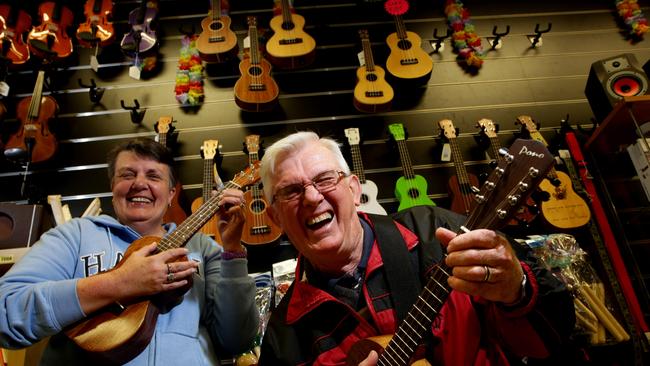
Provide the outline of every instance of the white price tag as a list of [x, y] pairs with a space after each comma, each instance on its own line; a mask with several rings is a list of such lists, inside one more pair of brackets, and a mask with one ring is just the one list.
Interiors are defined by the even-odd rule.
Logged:
[[141, 71], [139, 67], [134, 65], [129, 68], [129, 76], [137, 80], [140, 80], [141, 75]]
[[243, 47], [246, 48], [250, 48], [250, 37], [248, 36], [246, 36], [243, 41]]
[[91, 69], [95, 72], [98, 72], [99, 64], [97, 57], [95, 55], [91, 55], [90, 57], [90, 61], [89, 61]]
[[442, 148], [441, 161], [451, 161], [451, 149], [449, 144], [447, 143], [445, 143]]
[[357, 54], [360, 66], [366, 65], [365, 64], [365, 55], [363, 51], [362, 51]]
[[8, 84], [6, 82], [2, 81], [0, 83], [0, 95], [2, 95], [4, 97], [8, 97], [10, 88]]

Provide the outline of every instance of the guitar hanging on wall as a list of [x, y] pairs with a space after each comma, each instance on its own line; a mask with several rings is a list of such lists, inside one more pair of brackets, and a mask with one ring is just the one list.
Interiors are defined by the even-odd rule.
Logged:
[[[553, 164], [552, 156], [543, 144], [537, 141], [517, 139], [510, 148], [508, 155], [499, 159], [498, 166], [490, 175], [476, 196], [477, 202], [463, 227], [472, 230], [481, 228], [498, 229], [507, 223], [514, 214], [518, 205], [529, 195]], [[348, 353], [347, 366], [356, 365], [367, 356], [371, 349], [380, 353], [378, 365], [404, 366], [409, 365], [425, 334], [431, 333], [431, 326], [448, 298], [451, 289], [447, 281], [453, 270], [445, 264], [444, 259], [434, 267], [424, 288], [393, 336], [381, 336], [373, 337], [357, 342]], [[413, 364], [430, 365], [426, 360], [418, 360]]]
[[360, 136], [358, 128], [347, 128], [345, 132], [351, 150], [353, 166], [352, 173], [358, 177], [361, 185], [361, 204], [356, 208], [360, 211], [381, 215], [386, 215], [387, 213], [385, 209], [377, 202], [378, 188], [374, 182], [366, 179], [361, 156], [360, 145]]
[[[246, 217], [246, 221], [243, 228], [241, 241], [246, 244], [253, 245], [269, 244], [274, 242], [282, 235], [283, 231], [270, 217], [267, 211], [268, 204], [259, 183], [252, 185], [244, 194], [246, 205], [244, 212]], [[259, 163], [260, 135], [248, 135], [245, 139], [245, 149], [248, 153], [249, 157], [249, 165], [252, 166]]]
[[402, 167], [404, 175], [397, 180], [395, 188], [395, 195], [400, 203], [397, 211], [400, 211], [415, 206], [426, 205], [437, 206], [427, 195], [428, 184], [423, 176], [415, 174], [412, 166], [410, 157], [406, 143], [406, 138], [403, 125], [399, 123], [395, 123], [388, 126], [392, 138], [397, 145], [399, 152]]
[[[192, 213], [195, 213], [202, 209], [204, 203], [208, 202], [212, 196], [212, 192], [215, 187], [214, 172], [214, 160], [219, 151], [219, 144], [218, 140], [205, 140], [202, 145], [201, 152], [203, 159], [203, 180], [202, 197], [195, 198], [191, 205], [191, 209]], [[220, 242], [220, 238], [218, 228], [218, 221], [217, 217], [213, 215], [201, 228], [200, 231], [204, 234], [212, 237], [215, 241]]]
[[25, 64], [30, 58], [30, 53], [28, 45], [25, 41], [25, 35], [30, 31], [32, 24], [32, 18], [27, 12], [14, 5], [8, 4], [0, 4], [0, 27], [3, 31], [0, 34], [0, 50], [2, 57], [8, 59], [13, 66], [19, 66]]
[[421, 40], [420, 36], [413, 32], [407, 31], [402, 16], [408, 11], [409, 3], [405, 0], [387, 0], [384, 5], [385, 10], [394, 17], [396, 32], [392, 33], [387, 37], [386, 42], [390, 48], [390, 52], [386, 62], [386, 68], [391, 75], [399, 79], [412, 81], [418, 83], [426, 83], [430, 78], [433, 66], [433, 62], [431, 58], [421, 47]]
[[360, 36], [363, 49], [365, 64], [357, 69], [357, 83], [354, 90], [353, 97], [354, 105], [356, 109], [362, 112], [371, 113], [389, 111], [394, 95], [392, 87], [385, 81], [385, 71], [379, 66], [374, 63], [371, 45], [369, 38], [368, 31], [364, 29], [359, 31]]
[[209, 62], [223, 62], [236, 56], [238, 52], [238, 47], [237, 36], [231, 29], [231, 18], [227, 15], [222, 14], [222, 7], [221, 0], [211, 0], [211, 9], [208, 15], [201, 21], [202, 31], [198, 37], [196, 44], [202, 60]]
[[[587, 202], [574, 191], [571, 179], [566, 173], [551, 169], [546, 180], [540, 182], [540, 189], [548, 193], [551, 197], [546, 201], [541, 202], [541, 210], [543, 218], [551, 225], [556, 228], [563, 229], [570, 229], [582, 227], [588, 223], [591, 217], [591, 213]], [[548, 146], [547, 142], [538, 130], [537, 125], [530, 116], [522, 115], [517, 118], [517, 123], [521, 125], [524, 132], [528, 132], [531, 138], [540, 142]], [[552, 184], [553, 180], [557, 184]]]
[[[478, 121], [477, 124], [481, 130], [481, 134], [488, 138], [490, 143], [489, 146], [490, 155], [496, 162], [500, 156], [499, 152], [502, 147], [497, 134], [497, 127], [492, 120], [485, 118]], [[509, 225], [518, 225], [522, 224], [526, 225], [531, 223], [539, 214], [539, 208], [536, 202], [531, 196], [526, 201], [524, 205], [520, 206], [514, 218], [509, 223]]]
[[305, 19], [301, 15], [295, 14], [289, 0], [281, 0], [281, 14], [273, 17], [270, 22], [270, 26], [274, 32], [271, 38], [266, 42], [266, 48], [269, 59], [274, 66], [284, 69], [293, 69], [307, 66], [315, 60], [315, 53], [316, 43], [313, 37], [312, 37], [304, 31]]
[[250, 47], [249, 57], [245, 55], [239, 65], [239, 69], [241, 75], [234, 86], [235, 102], [243, 110], [255, 112], [268, 111], [274, 108], [277, 102], [279, 93], [279, 89], [275, 81], [270, 74], [271, 68], [270, 63], [261, 56], [258, 41], [257, 23], [255, 16], [248, 16]]
[[[182, 190], [183, 190], [180, 179], [177, 179], [175, 186], [175, 194], [163, 218], [164, 222], [172, 222], [179, 224], [185, 220], [187, 216], [180, 203], [180, 198], [183, 194]], [[162, 146], [168, 147], [167, 143], [168, 141], [168, 136], [172, 134], [174, 127], [172, 126], [173, 120], [172, 116], [161, 116], [154, 126], [157, 133], [158, 141]]]
[[475, 195], [472, 188], [479, 186], [478, 178], [474, 175], [467, 172], [457, 138], [457, 131], [450, 119], [443, 119], [438, 122], [442, 134], [449, 144], [451, 148], [451, 154], [456, 174], [449, 179], [448, 185], [451, 201], [450, 209], [455, 212], [465, 215], [469, 214], [475, 202]]

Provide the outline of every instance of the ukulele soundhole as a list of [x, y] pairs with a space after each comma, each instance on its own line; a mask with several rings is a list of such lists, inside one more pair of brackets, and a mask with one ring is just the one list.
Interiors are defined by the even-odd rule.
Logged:
[[408, 194], [410, 198], [415, 199], [419, 197], [420, 195], [420, 191], [415, 188], [411, 188], [410, 190], [409, 188]]
[[261, 67], [257, 66], [252, 66], [254, 67], [250, 67], [249, 70], [248, 69], [250, 75], [255, 76], [259, 76], [261, 75], [263, 71]]
[[378, 81], [377, 80], [378, 78], [376, 74], [372, 73], [368, 73], [367, 75], [366, 73], [366, 80], [372, 82]]
[[215, 22], [213, 22], [210, 24], [210, 28], [211, 30], [216, 31], [221, 30], [223, 28], [223, 24], [219, 21]]
[[254, 200], [251, 205], [250, 207], [251, 211], [257, 214], [264, 212], [266, 205], [264, 201], [262, 200]]
[[408, 40], [407, 39], [403, 39], [399, 41], [398, 40], [397, 46], [402, 50], [408, 50], [412, 47], [412, 43]]
[[368, 203], [369, 199], [367, 194], [362, 194], [360, 199], [362, 204]]
[[282, 29], [287, 31], [292, 30], [296, 27], [295, 26], [293, 22], [283, 22], [282, 27]]

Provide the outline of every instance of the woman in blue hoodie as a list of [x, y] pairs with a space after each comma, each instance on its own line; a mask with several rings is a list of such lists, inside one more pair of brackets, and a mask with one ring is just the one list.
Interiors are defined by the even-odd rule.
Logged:
[[[164, 147], [150, 139], [136, 139], [118, 146], [108, 154], [108, 168], [116, 219], [107, 215], [74, 219], [46, 232], [30, 250], [0, 281], [0, 347], [11, 348], [26, 347], [51, 336], [40, 364], [51, 365], [126, 364], [131, 365], [219, 365], [217, 354], [237, 354], [250, 346], [257, 332], [258, 318], [254, 297], [254, 282], [247, 274], [246, 252], [240, 241], [244, 218], [240, 206], [243, 202], [243, 193], [235, 189], [224, 189], [219, 199], [221, 246], [202, 233], [191, 236], [189, 240], [181, 235], [183, 227], [174, 236], [175, 224], [163, 223], [163, 217], [175, 194], [175, 179], [172, 154]], [[163, 237], [145, 244], [141, 241], [129, 249], [132, 243], [145, 236]], [[178, 237], [186, 244], [164, 246], [165, 240]], [[145, 308], [142, 318], [125, 316]], [[107, 320], [98, 327], [87, 320]]]

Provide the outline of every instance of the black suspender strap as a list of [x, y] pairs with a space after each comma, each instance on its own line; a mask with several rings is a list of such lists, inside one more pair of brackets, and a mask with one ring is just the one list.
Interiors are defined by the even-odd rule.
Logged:
[[382, 258], [388, 284], [397, 315], [398, 320], [401, 321], [407, 316], [408, 312], [417, 299], [421, 287], [419, 277], [415, 272], [405, 242], [398, 229], [394, 221], [389, 217], [385, 216], [368, 214], [374, 225], [375, 237], [378, 243]]

